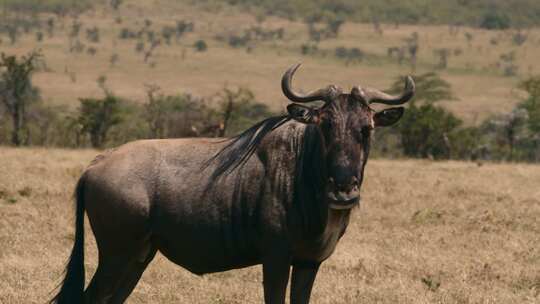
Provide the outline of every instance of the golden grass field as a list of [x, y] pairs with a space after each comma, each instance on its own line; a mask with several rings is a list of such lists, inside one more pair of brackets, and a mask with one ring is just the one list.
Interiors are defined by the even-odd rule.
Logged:
[[[333, 256], [324, 263], [315, 284], [312, 303], [540, 303], [540, 166], [519, 164], [485, 164], [480, 166], [471, 162], [438, 162], [407, 160], [372, 160], [367, 167], [362, 206], [355, 210], [348, 230]], [[0, 303], [43, 303], [52, 296], [51, 291], [59, 281], [73, 242], [73, 212], [72, 192], [79, 174], [98, 152], [93, 150], [73, 150], [28, 148], [20, 149], [3, 147], [0, 153]], [[127, 303], [262, 303], [261, 267], [257, 267], [198, 277], [173, 264], [158, 253]], [[86, 223], [86, 265], [88, 281], [96, 267], [97, 252], [90, 228]]]
[[[540, 72], [540, 29], [529, 29], [527, 42], [518, 47], [511, 43], [515, 30], [495, 31], [461, 28], [458, 36], [452, 37], [447, 26], [382, 25], [384, 35], [376, 34], [371, 24], [345, 23], [337, 39], [324, 40], [318, 47], [331, 53], [337, 46], [356, 47], [383, 59], [348, 65], [332, 56], [302, 56], [299, 47], [308, 40], [307, 27], [301, 22], [269, 17], [258, 25], [267, 28], [285, 27], [285, 40], [257, 43], [252, 52], [233, 48], [215, 39], [217, 34], [234, 33], [258, 24], [255, 17], [230, 7], [204, 7], [187, 0], [126, 0], [118, 13], [101, 6], [80, 16], [82, 42], [97, 49], [97, 55], [68, 53], [68, 34], [72, 20], [68, 16], [54, 36], [38, 44], [33, 33], [22, 37], [20, 42], [10, 46], [5, 38], [0, 46], [0, 52], [22, 55], [36, 48], [41, 48], [49, 70], [35, 73], [34, 84], [41, 89], [46, 104], [67, 104], [74, 110], [80, 97], [100, 97], [103, 93], [95, 81], [102, 75], [107, 76], [107, 85], [115, 94], [141, 102], [145, 100], [145, 84], [157, 84], [168, 94], [186, 92], [211, 97], [225, 86], [247, 86], [255, 92], [257, 99], [268, 104], [275, 110], [283, 109], [287, 103], [280, 90], [280, 76], [291, 65], [300, 61], [305, 63], [295, 79], [295, 86], [307, 90], [334, 83], [348, 89], [358, 84], [387, 89], [397, 76], [411, 73], [410, 67], [384, 59], [388, 47], [399, 46], [415, 31], [419, 34], [420, 47], [417, 74], [433, 70], [437, 60], [432, 51], [436, 48], [462, 49], [463, 55], [450, 57], [448, 70], [440, 71], [443, 78], [451, 83], [458, 100], [442, 103], [469, 124], [478, 124], [490, 114], [509, 112], [524, 94], [515, 88], [521, 79]], [[418, 161], [414, 160], [373, 160], [367, 166], [362, 205], [355, 211], [349, 228], [333, 256], [323, 264], [315, 284], [312, 300], [315, 304], [346, 303], [517, 303], [540, 303], [540, 165]], [[47, 302], [59, 282], [73, 243], [73, 189], [79, 175], [99, 151], [0, 147], [0, 304]], [[233, 304], [262, 302], [261, 268], [257, 267], [198, 277], [173, 264], [158, 253], [127, 303]], [[122, 28], [140, 29], [145, 19], [150, 19], [156, 32], [178, 20], [195, 21], [195, 31], [184, 36], [179, 43], [159, 46], [151, 60], [155, 66], [143, 62], [143, 55], [135, 52], [135, 41], [117, 39]], [[505, 78], [495, 64], [501, 55], [515, 50], [519, 75]], [[96, 267], [97, 252], [90, 228], [87, 223], [86, 254], [87, 283]], [[94, 26], [101, 28], [101, 42], [93, 44], [86, 42], [85, 29]], [[209, 43], [205, 53], [196, 53], [192, 46], [199, 38]], [[119, 54], [119, 62], [111, 68], [109, 60], [113, 54]], [[472, 33], [474, 38], [469, 46], [465, 32]], [[492, 46], [491, 39], [497, 39], [499, 43]], [[114, 20], [121, 17], [121, 25]]]
[[[490, 114], [510, 111], [523, 95], [515, 88], [520, 79], [540, 72], [540, 30], [527, 29], [528, 40], [520, 47], [512, 45], [512, 35], [517, 31], [488, 31], [462, 27], [457, 35], [451, 37], [448, 26], [406, 26], [382, 25], [383, 36], [376, 34], [372, 24], [345, 23], [337, 39], [324, 40], [318, 47], [332, 53], [337, 46], [358, 47], [368, 53], [380, 56], [383, 60], [348, 65], [330, 56], [303, 56], [300, 52], [300, 45], [308, 41], [307, 28], [302, 22], [268, 17], [260, 25], [265, 28], [285, 27], [285, 40], [257, 43], [250, 54], [243, 48], [235, 49], [215, 39], [216, 35], [232, 32], [240, 34], [241, 30], [258, 24], [254, 16], [230, 7], [209, 7], [193, 6], [193, 1], [165, 0], [131, 0], [125, 2], [118, 13], [101, 6], [80, 16], [83, 27], [80, 38], [83, 43], [99, 50], [95, 56], [69, 53], [68, 33], [73, 20], [69, 17], [59, 24], [64, 27], [53, 37], [37, 43], [34, 34], [24, 36], [20, 42], [12, 46], [5, 42], [0, 46], [0, 50], [8, 53], [22, 54], [36, 48], [41, 48], [50, 71], [35, 74], [35, 83], [42, 91], [45, 99], [48, 103], [78, 105], [77, 99], [81, 97], [95, 97], [103, 95], [95, 80], [103, 74], [108, 78], [107, 85], [118, 95], [140, 101], [145, 99], [145, 84], [157, 84], [167, 93], [189, 92], [204, 96], [212, 96], [225, 86], [247, 86], [255, 92], [257, 99], [267, 103], [275, 110], [283, 109], [286, 103], [280, 89], [280, 78], [286, 68], [297, 62], [305, 62], [297, 78], [296, 85], [307, 90], [334, 83], [348, 89], [357, 84], [370, 85], [384, 90], [400, 75], [411, 73], [409, 65], [400, 66], [393, 61], [384, 59], [388, 47], [405, 45], [404, 40], [414, 32], [419, 34], [418, 73], [433, 70], [438, 60], [432, 51], [437, 48], [462, 49], [463, 55], [449, 57], [449, 69], [440, 72], [443, 78], [450, 82], [459, 100], [444, 102], [447, 107], [472, 124], [478, 123]], [[179, 43], [159, 46], [151, 60], [155, 64], [153, 68], [143, 62], [143, 55], [135, 52], [135, 41], [117, 39], [122, 28], [141, 29], [145, 19], [153, 20], [152, 29], [159, 33], [164, 25], [174, 25], [177, 19], [195, 21], [195, 31], [184, 36]], [[517, 77], [503, 77], [501, 69], [494, 67], [500, 56], [515, 50], [519, 73]], [[85, 37], [85, 28], [100, 27], [101, 39], [100, 43], [88, 43]], [[192, 46], [197, 39], [203, 39], [210, 45], [207, 52], [197, 54]], [[119, 62], [111, 69], [109, 60], [113, 54], [119, 54]], [[469, 46], [465, 35], [466, 31], [474, 36]], [[497, 39], [498, 45], [491, 45], [491, 39]], [[114, 22], [117, 17], [121, 18], [122, 24]]]

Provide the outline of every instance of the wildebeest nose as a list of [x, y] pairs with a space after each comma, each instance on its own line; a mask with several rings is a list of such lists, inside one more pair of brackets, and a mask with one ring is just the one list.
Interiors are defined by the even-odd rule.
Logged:
[[342, 191], [349, 192], [353, 190], [354, 188], [358, 187], [358, 177], [354, 176], [352, 177], [346, 181], [344, 181], [336, 182], [334, 178], [331, 177], [328, 179], [329, 185], [334, 191]]

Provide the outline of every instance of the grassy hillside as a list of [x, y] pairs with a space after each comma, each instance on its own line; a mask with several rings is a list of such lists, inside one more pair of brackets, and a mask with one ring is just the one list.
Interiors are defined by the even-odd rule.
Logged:
[[[307, 27], [303, 22], [274, 17], [259, 19], [234, 7], [204, 3], [191, 6], [190, 1], [157, 0], [153, 1], [132, 0], [124, 2], [117, 12], [101, 4], [74, 19], [69, 15], [62, 18], [50, 15], [41, 15], [42, 25], [51, 16], [55, 21], [54, 35], [48, 36], [45, 24], [39, 29], [31, 29], [27, 34], [20, 28], [18, 41], [11, 44], [6, 33], [0, 36], [2, 40], [1, 50], [9, 54], [23, 54], [33, 49], [41, 49], [47, 67], [35, 75], [34, 82], [40, 88], [47, 103], [77, 105], [79, 97], [93, 97], [103, 95], [95, 80], [106, 75], [108, 87], [120, 96], [136, 100], [145, 99], [145, 84], [156, 84], [162, 87], [165, 93], [186, 92], [204, 96], [212, 96], [225, 86], [247, 86], [255, 92], [257, 99], [267, 103], [275, 110], [282, 110], [286, 102], [280, 91], [279, 80], [284, 70], [298, 61], [305, 62], [295, 82], [296, 86], [307, 90], [334, 83], [347, 89], [356, 84], [369, 85], [385, 89], [400, 75], [421, 73], [436, 70], [451, 83], [459, 100], [446, 102], [446, 106], [470, 123], [476, 123], [490, 114], [509, 111], [520, 98], [520, 92], [514, 88], [519, 80], [540, 71], [540, 30], [532, 29], [523, 32], [479, 30], [465, 27], [432, 26], [381, 24], [377, 31], [372, 24], [344, 23], [337, 38], [322, 39], [315, 52], [302, 53], [302, 46], [310, 45]], [[388, 57], [389, 48], [406, 46], [416, 32], [419, 45], [415, 72], [407, 60], [399, 64], [395, 57]], [[231, 47], [231, 39], [243, 36], [250, 27], [269, 31], [283, 29], [283, 39], [253, 39], [241, 47]], [[144, 56], [151, 46], [145, 35], [142, 39], [120, 39], [123, 30], [138, 32], [145, 28], [162, 41], [152, 52], [152, 56], [145, 63]], [[173, 38], [169, 45], [160, 36], [165, 27], [175, 27], [178, 21], [194, 23], [193, 32], [187, 32], [177, 41]], [[362, 60], [348, 62], [335, 56], [338, 47], [357, 48], [364, 54]], [[446, 69], [437, 69], [441, 60], [437, 49], [449, 52]], [[99, 30], [99, 42], [90, 42], [87, 31], [95, 28]], [[203, 39], [208, 50], [198, 53], [193, 44]], [[78, 36], [69, 37], [78, 22], [80, 26]], [[141, 52], [135, 51], [139, 42], [143, 43]], [[43, 39], [37, 42], [38, 31]]]
[[[375, 160], [368, 163], [363, 191], [364, 202], [353, 214], [349, 228], [334, 254], [322, 267], [314, 288], [313, 303], [537, 303], [540, 299], [540, 221], [540, 193], [538, 187], [540, 169], [539, 165], [505, 165], [487, 164], [479, 167], [475, 163], [412, 161], [391, 161]], [[97, 152], [92, 150], [61, 150], [0, 148], [0, 280], [0, 303], [45, 303], [59, 280], [73, 241], [73, 226], [72, 191], [79, 174]], [[173, 264], [158, 254], [127, 303], [262, 303], [261, 274], [258, 267], [198, 277]], [[95, 270], [97, 255], [94, 240], [87, 222], [86, 255], [87, 282]]]
[[[190, 3], [198, 3], [207, 6], [218, 6], [224, 3], [237, 6], [249, 12], [257, 14], [268, 14], [291, 19], [318, 18], [338, 17], [349, 21], [360, 22], [371, 22], [376, 21], [388, 23], [421, 24], [459, 24], [480, 27], [508, 27], [519, 28], [540, 25], [540, 7], [536, 0], [451, 0], [447, 1], [429, 0], [411, 0], [407, 1], [391, 0], [366, 0], [362, 1], [350, 0], [230, 0], [191, 0]], [[1, 0], [0, 4], [7, 9], [25, 12], [71, 10], [82, 10], [87, 9], [94, 5], [117, 3], [121, 6], [125, 1], [118, 1], [102, 0], [98, 1], [80, 0]], [[186, 0], [175, 0], [180, 3]]]
[[82, 11], [90, 8], [93, 1], [87, 0], [0, 0], [0, 7], [5, 11], [9, 10], [12, 11], [19, 11], [24, 13], [39, 12], [79, 11]]
[[260, 11], [290, 18], [310, 18], [317, 16], [337, 15], [352, 21], [369, 22], [376, 20], [389, 23], [428, 24], [466, 24], [472, 26], [484, 26], [489, 18], [494, 18], [507, 24], [508, 27], [520, 27], [540, 24], [540, 7], [536, 0], [450, 0], [446, 1], [432, 0], [411, 0], [407, 1], [391, 0], [366, 0], [362, 1], [348, 0], [294, 0], [290, 1], [258, 0], [207, 0], [203, 2], [224, 2], [241, 6], [253, 11]]

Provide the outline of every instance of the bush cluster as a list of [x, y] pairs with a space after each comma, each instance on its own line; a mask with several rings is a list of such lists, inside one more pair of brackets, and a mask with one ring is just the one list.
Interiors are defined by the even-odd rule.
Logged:
[[[0, 62], [0, 144], [104, 148], [118, 145], [132, 140], [148, 138], [205, 137], [223, 137], [234, 135], [263, 119], [274, 115], [265, 104], [257, 102], [253, 92], [246, 88], [224, 88], [212, 97], [199, 97], [188, 94], [169, 95], [162, 93], [157, 85], [147, 86], [145, 102], [134, 102], [115, 95], [107, 86], [105, 76], [97, 80], [103, 92], [103, 98], [80, 98], [78, 109], [69, 111], [66, 107], [48, 106], [42, 102], [37, 88], [32, 85], [31, 77], [40, 58], [39, 52], [20, 57], [2, 54]], [[416, 76], [417, 94], [409, 104], [404, 116], [396, 127], [378, 131], [374, 151], [378, 155], [438, 159], [449, 159], [525, 161], [540, 162], [540, 76], [532, 77], [522, 82], [518, 87], [528, 93], [528, 97], [520, 102], [511, 112], [492, 116], [476, 126], [467, 126], [452, 113], [437, 105], [438, 101], [455, 99], [450, 84], [433, 72]], [[393, 90], [400, 91], [404, 79], [397, 79]]]
[[[540, 161], [540, 76], [531, 78], [521, 83], [519, 87], [529, 94], [528, 98], [522, 101], [509, 113], [494, 115], [488, 118], [477, 126], [465, 126], [463, 121], [447, 110], [437, 105], [438, 101], [456, 99], [452, 94], [450, 84], [442, 79], [434, 72], [416, 76], [417, 94], [410, 103], [403, 117], [396, 127], [380, 132], [377, 139], [376, 152], [383, 155], [395, 155], [395, 151], [400, 151], [404, 156], [418, 158], [442, 159], [489, 160], [524, 161], [536, 162]], [[401, 87], [403, 80], [399, 78], [394, 84], [395, 92]]]
[[303, 19], [321, 16], [336, 16], [338, 20], [355, 21], [370, 23], [376, 18], [377, 22], [399, 24], [459, 24], [490, 29], [505, 29], [511, 27], [519, 27], [540, 25], [540, 7], [537, 0], [452, 0], [445, 1], [433, 0], [411, 0], [407, 1], [385, 0], [366, 0], [362, 1], [352, 0], [265, 0], [205, 0], [201, 2], [212, 2], [217, 3], [222, 2], [243, 7], [248, 11], [260, 14], [270, 14], [292, 19]]

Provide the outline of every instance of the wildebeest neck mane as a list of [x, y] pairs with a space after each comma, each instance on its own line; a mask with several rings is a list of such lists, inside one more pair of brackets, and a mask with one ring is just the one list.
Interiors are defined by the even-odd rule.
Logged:
[[229, 173], [245, 163], [253, 154], [265, 136], [272, 131], [276, 129], [291, 119], [288, 115], [282, 115], [265, 119], [239, 134], [229, 139], [230, 142], [204, 164], [204, 167], [208, 167], [211, 163], [216, 162], [217, 164], [216, 168], [212, 174], [211, 180], [215, 180], [225, 173]]
[[[307, 123], [303, 129], [294, 128], [294, 132], [287, 132], [285, 136], [292, 144], [295, 163], [291, 165], [293, 182], [292, 187], [286, 190], [280, 187], [284, 192], [279, 191], [278, 196], [294, 205], [298, 216], [298, 224], [304, 236], [316, 237], [323, 231], [325, 214], [319, 204], [313, 203], [319, 201], [324, 187], [322, 187], [325, 174], [324, 166], [321, 159], [325, 153], [322, 135], [318, 126]], [[291, 120], [290, 116], [279, 116], [269, 118], [260, 122], [238, 135], [230, 139], [229, 143], [210, 159], [206, 162], [205, 167], [216, 161], [216, 167], [209, 181], [213, 181], [221, 176], [229, 173], [246, 163], [251, 156], [255, 153], [265, 136]], [[272, 166], [267, 173], [271, 179], [284, 173], [281, 166]], [[277, 177], [276, 181], [281, 179]]]

